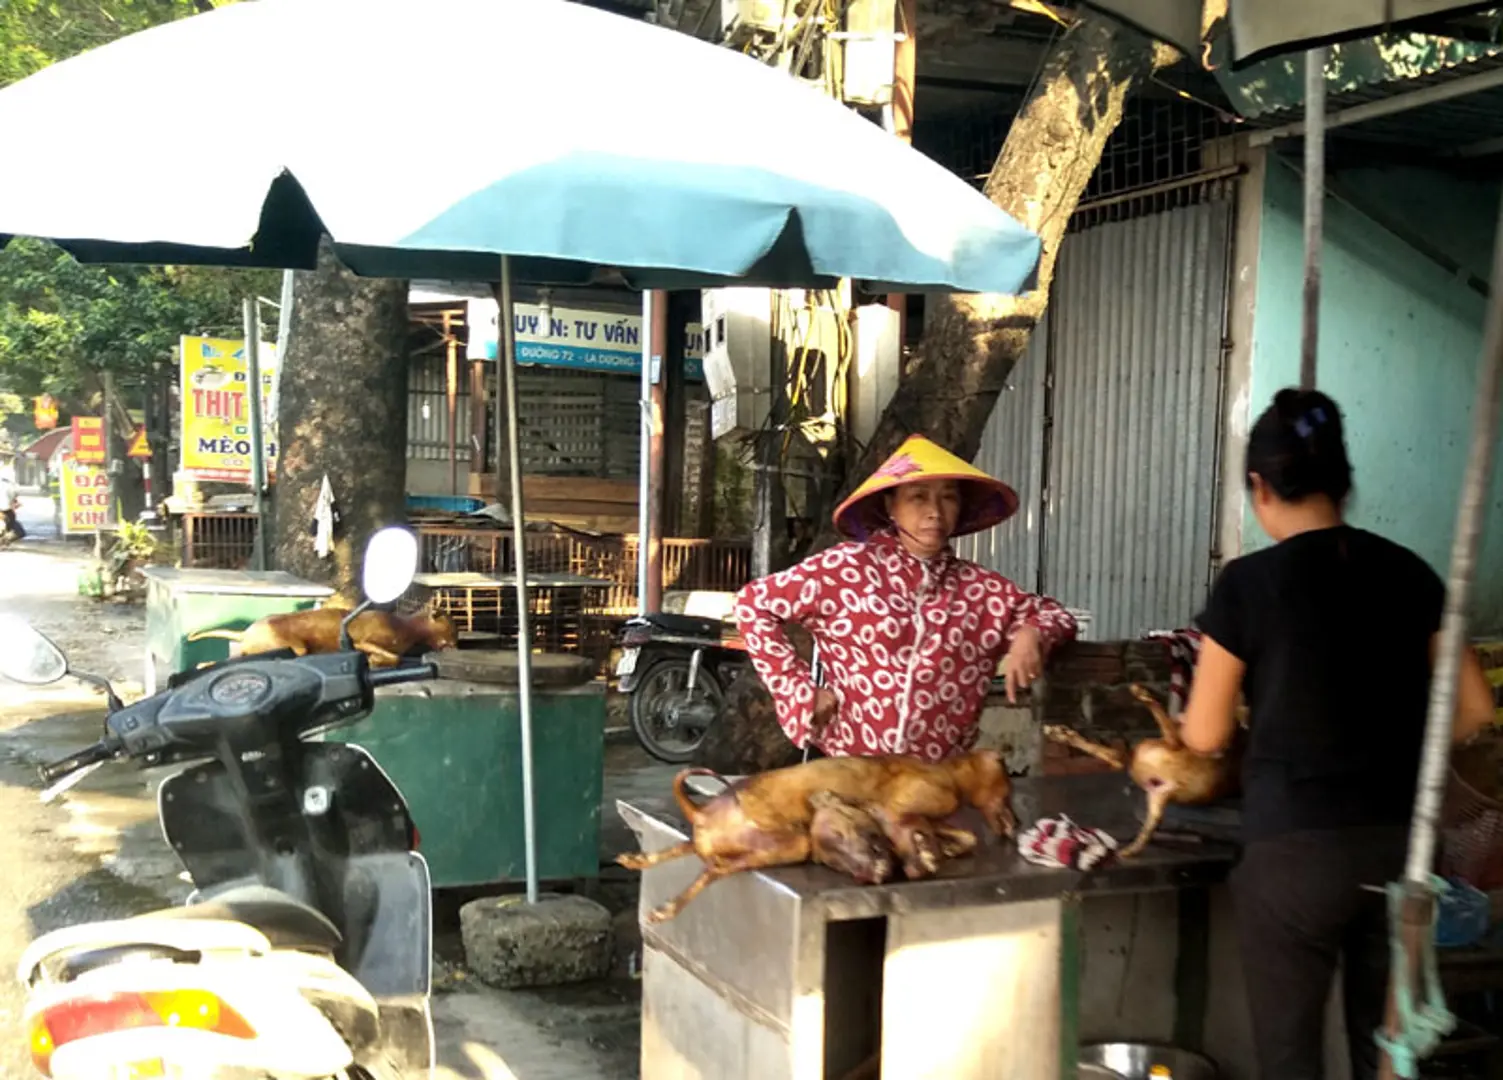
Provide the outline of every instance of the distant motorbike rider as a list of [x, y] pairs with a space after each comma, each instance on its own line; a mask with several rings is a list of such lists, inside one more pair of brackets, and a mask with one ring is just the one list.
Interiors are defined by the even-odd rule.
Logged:
[[19, 521], [17, 512], [20, 508], [19, 489], [11, 472], [8, 469], [0, 472], [0, 517], [3, 517], [5, 539], [9, 542], [18, 541], [26, 537], [26, 531]]

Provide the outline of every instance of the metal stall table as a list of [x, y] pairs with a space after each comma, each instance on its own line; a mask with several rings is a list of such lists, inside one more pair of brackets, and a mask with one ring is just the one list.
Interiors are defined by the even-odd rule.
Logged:
[[[1175, 891], [1222, 882], [1235, 855], [1231, 847], [1212, 843], [1152, 846], [1137, 858], [1086, 873], [1035, 867], [1020, 859], [1013, 844], [984, 840], [975, 857], [949, 863], [935, 880], [862, 887], [814, 865], [745, 873], [714, 883], [669, 923], [643, 926], [642, 1079], [660, 1080], [713, 1076], [806, 1080], [844, 1077], [881, 1050], [881, 1077], [912, 1080], [1074, 1080], [1083, 1000], [1101, 991], [1081, 984], [1081, 901], [1136, 904], [1138, 896], [1157, 894], [1173, 907]], [[1015, 786], [1014, 807], [1021, 825], [1062, 813], [1120, 836], [1136, 833], [1143, 798], [1117, 774], [1025, 779]], [[688, 829], [665, 802], [617, 806], [648, 852], [683, 841]], [[1154, 970], [1110, 988], [1115, 999], [1161, 992], [1172, 1015], [1178, 942], [1160, 943]], [[645, 872], [640, 902], [643, 915], [687, 886], [703, 865], [692, 856]]]
[[168, 567], [146, 567], [141, 571], [147, 582], [146, 607], [146, 650], [143, 682], [147, 694], [152, 694], [168, 675], [228, 657], [230, 642], [221, 638], [189, 642], [190, 634], [209, 629], [241, 630], [263, 616], [313, 608], [334, 594], [332, 589], [281, 571], [260, 572], [216, 569], [180, 569]]

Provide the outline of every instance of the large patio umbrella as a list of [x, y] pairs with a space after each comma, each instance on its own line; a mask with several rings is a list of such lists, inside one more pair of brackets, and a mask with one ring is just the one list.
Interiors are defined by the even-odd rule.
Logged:
[[1081, 0], [1088, 6], [1098, 8], [1195, 58], [1200, 58], [1205, 38], [1225, 33], [1230, 39], [1232, 62], [1237, 67], [1268, 57], [1327, 45], [1401, 28], [1453, 37], [1457, 33], [1453, 23], [1463, 16], [1499, 6], [1494, 2], [1457, 3], [1452, 0]]
[[[81, 260], [313, 268], [322, 233], [350, 268], [365, 275], [501, 281], [501, 335], [516, 556], [526, 867], [529, 900], [537, 896], [532, 759], [530, 647], [510, 283], [618, 282], [645, 289], [743, 284], [818, 287], [849, 276], [879, 289], [1017, 293], [1031, 284], [1041, 242], [957, 177], [838, 104], [753, 60], [672, 32], [559, 0], [259, 0], [147, 30], [59, 64], [0, 92], [0, 128], [11, 151], [0, 174], [0, 234], [51, 238]], [[422, 138], [437, 125], [443, 140]]]

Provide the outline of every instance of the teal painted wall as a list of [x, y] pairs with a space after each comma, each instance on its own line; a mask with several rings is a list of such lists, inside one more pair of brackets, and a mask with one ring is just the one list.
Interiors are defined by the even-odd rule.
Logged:
[[[1349, 509], [1352, 522], [1412, 548], [1445, 576], [1467, 449], [1484, 310], [1484, 299], [1345, 203], [1326, 200], [1317, 383], [1342, 406], [1355, 473], [1355, 491]], [[1290, 167], [1271, 159], [1264, 190], [1254, 325], [1251, 410], [1255, 419], [1278, 389], [1298, 382], [1303, 238], [1301, 180]], [[1488, 201], [1469, 185], [1458, 186], [1444, 177], [1412, 168], [1388, 179], [1367, 173], [1359, 178], [1364, 197], [1383, 198], [1386, 212], [1401, 211], [1409, 223], [1422, 227], [1431, 208], [1445, 208], [1431, 217], [1431, 241], [1469, 265], [1490, 245], [1497, 212], [1496, 188]], [[1471, 607], [1473, 633], [1503, 631], [1503, 478], [1495, 474], [1485, 544]], [[1248, 508], [1244, 525], [1244, 548], [1251, 551], [1268, 543]], [[1456, 211], [1463, 204], [1480, 207], [1470, 215]]]

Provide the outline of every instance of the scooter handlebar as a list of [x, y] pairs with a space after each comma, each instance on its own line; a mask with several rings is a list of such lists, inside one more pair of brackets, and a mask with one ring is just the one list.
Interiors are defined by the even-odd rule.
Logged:
[[66, 758], [40, 767], [39, 774], [44, 783], [52, 784], [86, 767], [110, 760], [119, 752], [120, 746], [117, 740], [110, 738], [100, 741], [73, 754]]
[[371, 687], [377, 687], [402, 683], [436, 679], [438, 675], [437, 665], [430, 663], [422, 663], [411, 666], [406, 666], [380, 671], [373, 670], [368, 673], [368, 679]]

